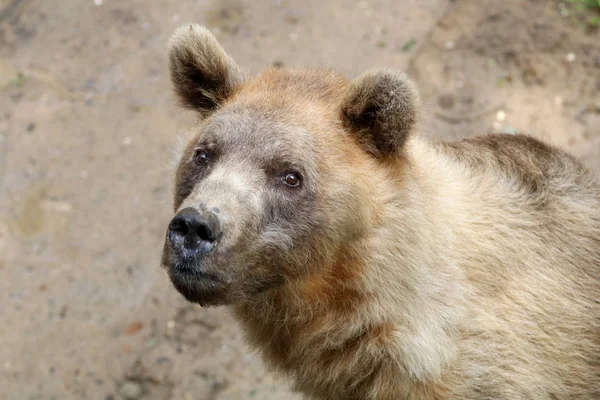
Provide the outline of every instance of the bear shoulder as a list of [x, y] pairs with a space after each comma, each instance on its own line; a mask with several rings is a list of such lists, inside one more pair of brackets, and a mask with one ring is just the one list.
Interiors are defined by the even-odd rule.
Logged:
[[481, 173], [490, 173], [502, 176], [520, 185], [526, 192], [540, 194], [558, 187], [572, 189], [565, 192], [582, 191], [591, 188], [600, 193], [595, 183], [591, 172], [578, 160], [567, 152], [528, 135], [522, 134], [490, 134], [472, 137], [450, 142], [443, 142], [441, 145], [445, 153], [454, 160], [472, 170], [474, 174]]

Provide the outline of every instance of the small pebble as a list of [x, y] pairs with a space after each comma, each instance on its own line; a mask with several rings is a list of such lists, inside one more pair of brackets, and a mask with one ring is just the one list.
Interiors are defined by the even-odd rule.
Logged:
[[125, 399], [130, 400], [135, 400], [139, 398], [142, 394], [142, 388], [135, 382], [128, 381], [121, 385], [119, 392]]
[[496, 120], [500, 122], [501, 122], [505, 121], [506, 117], [506, 115], [505, 111], [501, 110], [499, 110], [496, 114]]
[[440, 106], [445, 109], [451, 109], [454, 107], [455, 103], [455, 99], [453, 94], [449, 93], [440, 96], [438, 100]]
[[285, 17], [285, 21], [289, 23], [294, 25], [298, 23], [299, 21], [299, 20], [298, 16], [294, 15], [288, 15]]
[[44, 200], [42, 203], [42, 207], [45, 209], [61, 213], [70, 213], [73, 209], [73, 207], [71, 203], [66, 201], [54, 200]]
[[173, 320], [169, 321], [168, 321], [167, 326], [170, 330], [171, 329], [175, 328], [175, 321], [171, 321]]
[[123, 140], [123, 144], [126, 145], [126, 146], [131, 144], [132, 143], [132, 139], [129, 137], [125, 137]]
[[101, 6], [103, 4], [103, 0], [94, 0], [94, 4], [97, 6]]
[[554, 99], [554, 104], [557, 106], [562, 106], [564, 101], [562, 97], [560, 96], [556, 96]]
[[447, 50], [451, 50], [455, 48], [455, 42], [450, 40], [449, 40], [445, 42], [445, 46]]
[[298, 38], [298, 34], [296, 33], [290, 33], [289, 35], [289, 39], [293, 41], [296, 41]]
[[135, 321], [131, 323], [125, 328], [124, 333], [127, 335], [132, 335], [136, 334], [143, 329], [144, 325], [141, 321]]
[[566, 56], [566, 60], [569, 62], [574, 62], [576, 58], [576, 57], [575, 53], [568, 53]]

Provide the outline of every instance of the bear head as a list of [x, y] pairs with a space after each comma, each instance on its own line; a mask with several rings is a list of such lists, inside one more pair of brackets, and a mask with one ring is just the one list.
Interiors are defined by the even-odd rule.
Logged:
[[176, 172], [174, 203], [175, 216], [168, 226], [161, 262], [177, 290], [190, 301], [205, 305], [233, 304], [246, 301], [259, 294], [308, 277], [342, 258], [354, 241], [367, 235], [377, 217], [376, 185], [386, 185], [385, 179], [374, 179], [378, 169], [404, 159], [404, 146], [418, 118], [419, 100], [415, 86], [402, 72], [378, 69], [351, 81], [329, 70], [299, 70], [272, 68], [249, 80], [207, 29], [197, 25], [189, 25], [177, 29], [169, 43], [170, 77], [181, 106], [197, 111], [201, 117], [186, 137]]

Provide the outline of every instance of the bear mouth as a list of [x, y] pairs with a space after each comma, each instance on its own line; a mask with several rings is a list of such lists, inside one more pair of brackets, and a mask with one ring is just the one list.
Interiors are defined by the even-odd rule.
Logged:
[[224, 297], [227, 286], [225, 282], [217, 276], [206, 272], [200, 271], [196, 268], [193, 269], [184, 264], [174, 264], [169, 270], [168, 274], [171, 281], [177, 291], [185, 297], [188, 301], [199, 304], [203, 306], [224, 304]]

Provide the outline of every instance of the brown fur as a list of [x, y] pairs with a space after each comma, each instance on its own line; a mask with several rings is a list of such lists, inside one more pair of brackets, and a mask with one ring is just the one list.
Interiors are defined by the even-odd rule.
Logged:
[[343, 124], [358, 140], [363, 146], [365, 150], [377, 157], [385, 156], [395, 152], [403, 146], [417, 122], [419, 108], [420, 104], [418, 92], [410, 79], [403, 74], [392, 70], [383, 70], [368, 72], [352, 83], [342, 103], [341, 111]]
[[202, 115], [207, 115], [215, 109], [231, 95], [236, 85], [240, 83], [243, 77], [241, 71], [231, 59], [218, 44], [215, 38], [204, 28], [197, 25], [182, 26], [172, 35], [169, 45], [169, 55], [171, 78], [182, 106], [199, 111]]
[[[525, 136], [489, 135], [451, 143], [431, 143], [414, 134], [420, 104], [413, 84], [401, 73], [386, 71], [369, 73], [352, 83], [330, 71], [298, 71], [272, 68], [250, 81], [222, 80], [224, 88], [187, 77], [208, 75], [201, 69], [208, 68], [213, 76], [239, 76], [237, 69], [206, 30], [178, 30], [171, 55], [171, 72], [177, 93], [188, 106], [196, 105], [207, 119], [190, 133], [178, 170], [176, 207], [219, 208], [226, 236], [218, 249], [194, 266], [217, 277], [217, 284], [185, 279], [189, 291], [181, 294], [204, 305], [232, 304], [251, 345], [260, 350], [268, 365], [294, 379], [297, 387], [310, 398], [328, 400], [600, 399], [600, 188], [586, 168], [562, 151]], [[198, 145], [217, 148], [209, 167], [194, 167], [190, 161]], [[292, 167], [303, 173], [303, 187], [293, 190], [282, 188], [280, 176]], [[166, 242], [163, 262], [173, 280], [173, 257]], [[197, 101], [197, 93], [215, 102]], [[189, 64], [202, 70], [189, 72]]]

